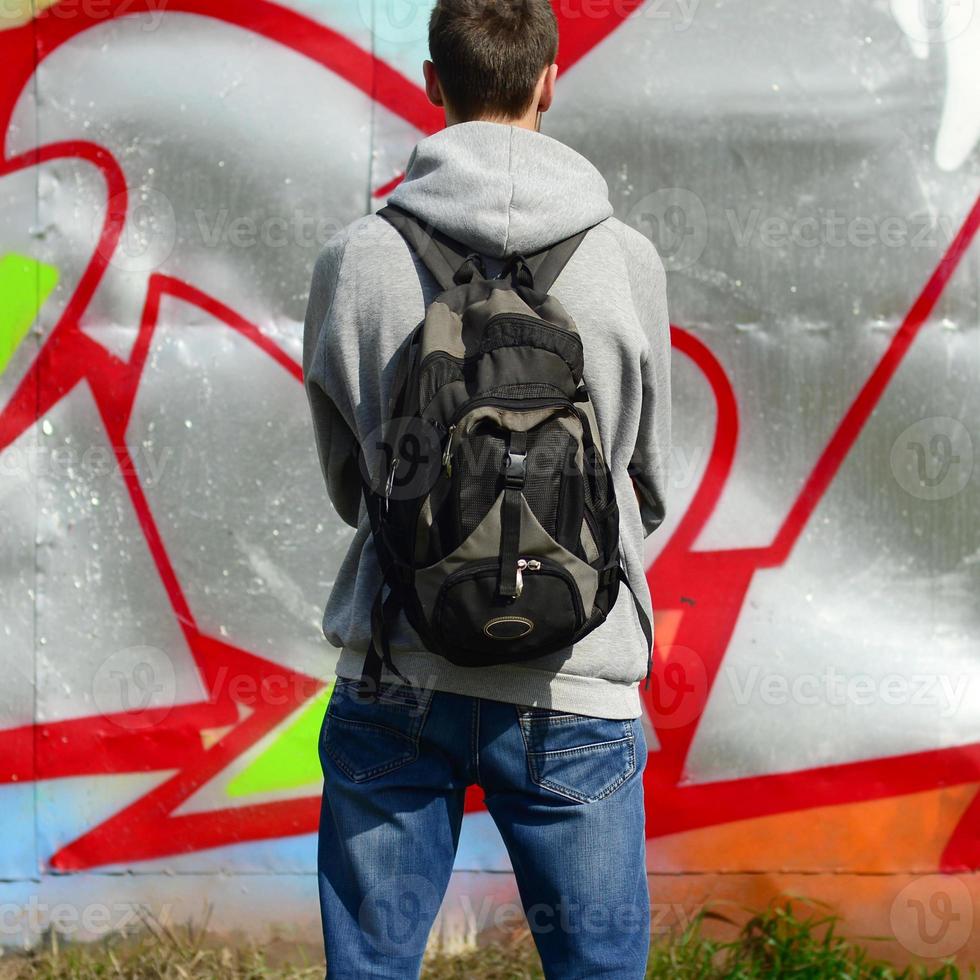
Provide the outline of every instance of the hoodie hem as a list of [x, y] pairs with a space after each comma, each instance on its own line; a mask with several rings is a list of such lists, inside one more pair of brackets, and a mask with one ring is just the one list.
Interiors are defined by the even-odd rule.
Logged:
[[[615, 720], [637, 719], [642, 715], [639, 680], [630, 684], [596, 678], [512, 665], [478, 668], [459, 667], [429, 652], [398, 652], [397, 669], [415, 686], [466, 696], [551, 709]], [[340, 677], [357, 680], [361, 675], [365, 654], [345, 647], [341, 652], [335, 673]], [[386, 671], [382, 680], [402, 683], [397, 677]]]

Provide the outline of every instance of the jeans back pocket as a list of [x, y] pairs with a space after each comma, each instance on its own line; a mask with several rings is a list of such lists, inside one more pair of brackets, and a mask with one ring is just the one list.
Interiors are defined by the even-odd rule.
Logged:
[[432, 690], [394, 683], [381, 683], [376, 701], [367, 700], [358, 680], [338, 677], [328, 705], [321, 735], [321, 752], [324, 763], [328, 760], [353, 781], [360, 782], [380, 777], [418, 758], [420, 736], [431, 705]]
[[635, 773], [637, 766], [635, 720], [613, 720], [552, 710], [518, 705], [517, 712], [527, 754], [528, 769], [531, 780], [538, 786], [578, 803], [592, 803], [609, 797]]

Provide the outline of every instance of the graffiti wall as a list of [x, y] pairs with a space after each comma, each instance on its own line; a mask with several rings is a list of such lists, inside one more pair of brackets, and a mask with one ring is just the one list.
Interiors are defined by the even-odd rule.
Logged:
[[[316, 740], [336, 656], [320, 633], [321, 613], [350, 533], [332, 513], [321, 481], [300, 373], [302, 322], [316, 252], [337, 229], [384, 202], [416, 141], [441, 125], [418, 85], [429, 3], [418, 0], [60, 0], [14, 2], [0, 20], [0, 502], [0, 942], [29, 943], [51, 926], [81, 939], [135, 923], [144, 908], [179, 919], [211, 912], [214, 928], [316, 935], [315, 847], [319, 786]], [[562, 33], [560, 94], [544, 131], [578, 148], [604, 171], [617, 214], [657, 242], [668, 268], [674, 351], [675, 435], [668, 523], [647, 542], [656, 617], [655, 682], [646, 694], [649, 866], [656, 932], [682, 925], [709, 898], [756, 906], [785, 891], [831, 902], [854, 933], [887, 937], [894, 956], [980, 958], [973, 929], [980, 863], [980, 254], [980, 14], [969, 0], [557, 0]], [[488, 911], [517, 900], [503, 845], [473, 792], [442, 932], [458, 939], [488, 926]]]

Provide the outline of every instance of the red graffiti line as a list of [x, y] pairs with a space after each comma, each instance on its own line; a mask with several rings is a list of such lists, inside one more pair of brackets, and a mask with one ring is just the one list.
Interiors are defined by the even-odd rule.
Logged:
[[697, 552], [691, 548], [711, 513], [729, 473], [735, 437], [735, 411], [732, 394], [710, 354], [675, 330], [675, 346], [689, 354], [706, 374], [717, 401], [719, 423], [710, 463], [694, 500], [677, 531], [648, 572], [652, 593], [677, 609], [688, 603], [670, 650], [655, 649], [655, 681], [647, 702], [654, 720], [663, 707], [657, 702], [658, 692], [676, 691], [678, 677], [689, 680], [688, 651], [696, 651], [708, 683], [690, 684], [673, 709], [675, 718], [691, 720], [657, 727], [662, 748], [648, 771], [648, 827], [654, 836], [737, 819], [893, 795], [980, 778], [980, 745], [971, 745], [793, 772], [691, 785], [684, 768], [708, 696], [722, 662], [756, 570], [782, 566], [884, 392], [888, 384], [976, 236], [980, 222], [980, 202], [978, 198], [950, 246], [885, 351], [830, 438], [770, 547]]
[[[199, 632], [128, 454], [117, 449], [117, 460], [151, 555], [208, 694], [204, 700], [164, 712], [136, 733], [127, 715], [77, 719], [0, 732], [0, 782], [96, 773], [178, 770], [158, 787], [54, 854], [48, 863], [55, 869], [74, 870], [193, 851], [225, 844], [313, 832], [319, 818], [317, 797], [179, 815], [180, 806], [318, 691], [320, 683]], [[831, 438], [770, 547], [695, 553], [693, 543], [713, 512], [728, 481], [738, 437], [737, 403], [729, 380], [707, 346], [677, 326], [671, 331], [675, 349], [691, 359], [706, 377], [718, 406], [718, 423], [708, 467], [689, 510], [649, 573], [656, 597], [695, 602], [675, 636], [676, 649], [704, 650], [708, 692], [720, 665], [755, 571], [783, 563], [976, 233], [980, 214], [979, 201], [901, 328]], [[151, 275], [137, 339], [128, 361], [117, 358], [82, 333], [78, 324], [118, 243], [126, 211], [126, 180], [110, 153], [92, 142], [73, 141], [37, 148], [1, 163], [0, 175], [56, 159], [82, 159], [101, 170], [113, 208], [107, 215], [98, 246], [65, 310], [0, 417], [0, 452], [83, 380], [90, 386], [111, 444], [121, 446], [165, 295], [193, 304], [244, 336], [300, 381], [301, 369], [255, 326], [226, 305], [172, 276]], [[657, 835], [754, 816], [977, 780], [980, 746], [970, 746], [698, 786], [685, 783], [684, 764], [699, 721], [695, 715], [689, 725], [657, 728], [662, 747], [647, 767], [650, 834]], [[383, 62], [317, 22], [264, 0], [225, 5], [213, 0], [180, 0], [166, 10], [194, 13], [250, 30], [316, 61], [425, 133], [438, 129], [442, 122], [419, 88]], [[17, 100], [43, 58], [85, 30], [113, 17], [147, 12], [151, 4], [119, 1], [92, 13], [74, 9], [72, 18], [58, 18], [50, 9], [22, 28], [0, 33], [0, 123], [6, 132]], [[641, 3], [631, 0], [597, 16], [578, 16], [561, 4], [562, 67], [568, 69], [619, 26]], [[658, 681], [667, 686], [669, 668], [678, 665], [673, 650], [657, 649]], [[230, 676], [253, 678], [259, 694], [246, 700], [227, 683]], [[297, 694], [285, 704], [261, 693], [284, 680]], [[952, 861], [977, 857], [954, 836], [946, 855]], [[204, 747], [203, 731], [224, 731], [212, 746]], [[654, 720], [661, 707], [651, 699], [648, 706]]]
[[[321, 687], [308, 677], [306, 696], [272, 711], [263, 701], [241, 706], [217, 681], [223, 671], [261, 679], [285, 679], [291, 672], [199, 633], [126, 449], [118, 449], [117, 460], [153, 560], [210, 696], [205, 701], [135, 718], [124, 715], [84, 718], [0, 732], [1, 757], [10, 761], [0, 773], [0, 782], [101, 772], [136, 772], [178, 767], [181, 771], [142, 799], [53, 855], [51, 868], [74, 869], [199, 849], [229, 842], [311, 831], [315, 827], [318, 807], [314, 798], [175, 817], [175, 809]], [[226, 306], [186, 284], [165, 276], [152, 276], [137, 339], [129, 359], [123, 362], [81, 332], [78, 323], [103, 275], [121, 234], [128, 203], [124, 174], [107, 150], [93, 143], [72, 141], [38, 148], [3, 161], [0, 175], [57, 159], [83, 159], [102, 171], [111, 205], [96, 250], [59, 321], [0, 416], [0, 451], [83, 381], [90, 386], [106, 431], [114, 445], [121, 445], [157, 321], [161, 296], [168, 294], [200, 306], [247, 337], [300, 381], [301, 369], [255, 327]], [[263, 0], [228, 7], [213, 0], [185, 0], [167, 10], [207, 16], [251, 30], [317, 61], [426, 133], [438, 129], [442, 120], [420, 90], [389, 66], [317, 22]], [[69, 18], [52, 8], [22, 27], [0, 34], [0, 78], [4, 83], [0, 104], [0, 125], [7, 130], [15, 105], [41, 60], [83, 31], [116, 17], [146, 13], [150, 4], [119, 2], [94, 10], [73, 11]], [[619, 22], [620, 14], [590, 20], [592, 26], [607, 33]], [[229, 729], [206, 751], [201, 736], [206, 729]], [[579, 31], [578, 39], [564, 63], [568, 65], [585, 53]], [[251, 714], [236, 724], [242, 706]]]

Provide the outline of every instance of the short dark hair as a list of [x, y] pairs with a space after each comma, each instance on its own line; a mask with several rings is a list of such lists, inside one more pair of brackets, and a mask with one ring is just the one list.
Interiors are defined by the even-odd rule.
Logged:
[[554, 62], [558, 48], [558, 25], [550, 0], [437, 0], [430, 19], [429, 32], [430, 55], [445, 98], [457, 114], [464, 119], [491, 116], [518, 118], [530, 108], [536, 86], [543, 70]]

